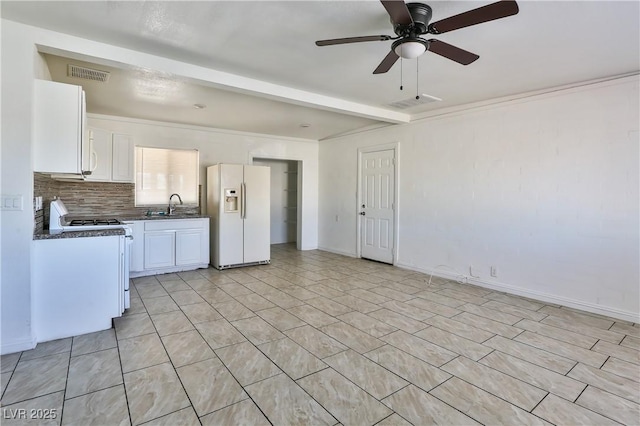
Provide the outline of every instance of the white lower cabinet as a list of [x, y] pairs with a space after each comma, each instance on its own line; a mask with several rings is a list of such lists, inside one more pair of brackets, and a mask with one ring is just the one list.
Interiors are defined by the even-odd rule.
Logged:
[[119, 317], [124, 309], [124, 283], [122, 274], [125, 258], [125, 235], [47, 239], [33, 241], [32, 309], [33, 330], [37, 343], [104, 330], [112, 327], [112, 318]]
[[183, 265], [196, 264], [201, 262], [201, 248], [203, 244], [203, 233], [199, 230], [195, 231], [177, 231], [175, 234], [175, 265]]
[[131, 228], [133, 240], [130, 252], [130, 274], [144, 270], [144, 221], [127, 221], [126, 224]]
[[161, 219], [127, 222], [132, 228], [134, 237], [130, 263], [131, 269], [131, 276], [135, 277], [182, 271], [208, 267], [209, 261], [209, 218], [199, 218], [197, 219]]
[[175, 266], [175, 252], [176, 234], [172, 231], [166, 232], [146, 232], [144, 235], [144, 269], [149, 269], [167, 267]]

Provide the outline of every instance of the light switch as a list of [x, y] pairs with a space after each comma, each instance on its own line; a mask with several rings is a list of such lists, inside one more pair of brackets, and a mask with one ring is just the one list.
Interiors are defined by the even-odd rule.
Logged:
[[2, 203], [2, 210], [6, 210], [21, 211], [23, 210], [23, 195], [1, 195]]

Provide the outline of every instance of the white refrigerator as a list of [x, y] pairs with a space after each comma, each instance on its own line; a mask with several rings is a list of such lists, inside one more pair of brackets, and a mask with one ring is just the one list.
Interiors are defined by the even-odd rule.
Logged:
[[211, 218], [211, 265], [218, 269], [250, 265], [270, 263], [270, 167], [235, 164], [218, 164], [207, 168], [207, 213]]

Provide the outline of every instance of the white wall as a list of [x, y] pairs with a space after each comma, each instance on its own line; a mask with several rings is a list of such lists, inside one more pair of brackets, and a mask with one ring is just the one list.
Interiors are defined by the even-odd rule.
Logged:
[[[206, 187], [206, 168], [217, 163], [253, 164], [253, 158], [290, 159], [301, 161], [303, 165], [302, 210], [303, 219], [300, 238], [300, 250], [317, 249], [318, 239], [318, 215], [317, 210], [318, 188], [318, 141], [312, 141], [228, 131], [198, 127], [98, 115], [89, 115], [87, 122], [88, 126], [133, 136], [135, 145], [152, 147], [198, 149], [200, 159], [200, 183]], [[206, 208], [206, 191], [202, 201]]]
[[[320, 248], [356, 256], [356, 217], [357, 148], [399, 142], [399, 241], [397, 265], [450, 277], [469, 276], [470, 264], [478, 277], [470, 282], [623, 318], [638, 321], [640, 309], [639, 272], [639, 86], [637, 76], [527, 98], [426, 119], [419, 122], [323, 141], [320, 147]], [[498, 277], [490, 277], [490, 266], [497, 266]]]
[[1, 344], [0, 353], [7, 353], [33, 347], [36, 343], [31, 331], [31, 248], [34, 224], [32, 207], [33, 187], [31, 136], [31, 120], [33, 88], [33, 78], [50, 79], [45, 63], [36, 50], [32, 34], [23, 27], [3, 20], [1, 25], [2, 43], [2, 92], [1, 169], [0, 178], [2, 194], [23, 195], [23, 211], [4, 211], [0, 212], [1, 266], [1, 285], [0, 289], [1, 309]]

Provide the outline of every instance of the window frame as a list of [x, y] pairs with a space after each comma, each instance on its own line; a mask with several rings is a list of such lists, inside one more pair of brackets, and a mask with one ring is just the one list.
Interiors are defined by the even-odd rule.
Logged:
[[[143, 187], [144, 183], [143, 176], [143, 172], [139, 170], [139, 166], [144, 160], [138, 156], [146, 150], [157, 150], [166, 151], [170, 157], [172, 152], [195, 152], [195, 181], [193, 191], [195, 197], [195, 201], [185, 201], [182, 207], [200, 207], [200, 173], [199, 150], [194, 148], [190, 149], [186, 148], [170, 148], [151, 146], [140, 146], [136, 145], [134, 149], [135, 153], [134, 164], [134, 180], [135, 184], [134, 195], [134, 206], [143, 208], [147, 207], [164, 206], [169, 202], [170, 194], [177, 193], [183, 198], [183, 193], [180, 193], [180, 190], [166, 188], [166, 200], [150, 203], [141, 203], [139, 200], [139, 192], [144, 191]], [[166, 176], [170, 176], [169, 171]]]

